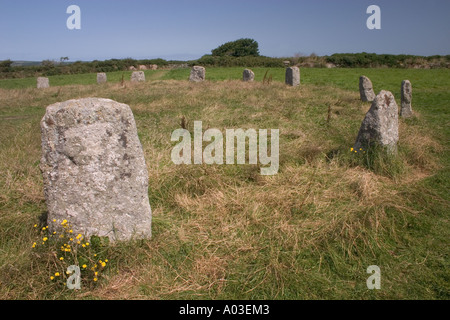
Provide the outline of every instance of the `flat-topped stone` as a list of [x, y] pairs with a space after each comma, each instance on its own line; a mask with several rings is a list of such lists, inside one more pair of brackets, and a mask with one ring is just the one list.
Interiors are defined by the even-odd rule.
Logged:
[[48, 224], [52, 230], [60, 229], [62, 220], [68, 220], [75, 234], [80, 233], [88, 237], [93, 235], [108, 237], [112, 240], [125, 240], [133, 238], [147, 238], [151, 236], [151, 209], [148, 196], [148, 173], [141, 144], [138, 137], [134, 118], [130, 106], [107, 99], [92, 98], [65, 101], [48, 106], [41, 122], [42, 144], [42, 156], [40, 166], [43, 177], [45, 197], [48, 210]]

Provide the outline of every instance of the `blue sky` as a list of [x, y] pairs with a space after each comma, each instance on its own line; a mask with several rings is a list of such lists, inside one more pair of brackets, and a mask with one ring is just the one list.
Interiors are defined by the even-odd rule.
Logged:
[[[274, 57], [285, 57], [297, 54], [308, 54], [329, 55], [335, 53], [360, 52], [421, 55], [450, 54], [450, 0], [369, 0], [160, 0], [0, 0], [0, 59], [27, 60], [58, 59], [66, 55], [72, 61], [131, 57], [137, 59], [156, 58], [188, 60], [198, 58], [225, 42], [248, 37], [258, 41], [261, 54]], [[66, 12], [67, 6], [75, 4], [81, 8], [81, 30], [69, 30], [65, 24], [69, 16]], [[370, 15], [366, 13], [367, 6], [377, 4], [381, 9], [381, 30], [369, 30], [365, 25]]]

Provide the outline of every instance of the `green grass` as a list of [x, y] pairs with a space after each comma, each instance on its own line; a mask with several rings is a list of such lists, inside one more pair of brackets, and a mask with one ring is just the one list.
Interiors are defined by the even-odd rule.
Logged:
[[[342, 69], [302, 69], [302, 85], [296, 89], [284, 86], [284, 69], [254, 68], [256, 83], [241, 83], [242, 68], [207, 68], [207, 82], [194, 84], [188, 82], [189, 69], [146, 71], [146, 83], [129, 83], [130, 72], [108, 73], [109, 84], [96, 85], [96, 74], [50, 77], [51, 88], [42, 90], [35, 89], [35, 79], [0, 80], [0, 242], [0, 299], [324, 299], [449, 299], [449, 200], [448, 111], [450, 70]], [[97, 283], [84, 278], [81, 291], [71, 291], [48, 278], [61, 266], [56, 247], [33, 249], [31, 245], [42, 237], [34, 227], [46, 211], [39, 163], [41, 154], [39, 123], [49, 104], [70, 99], [93, 96], [113, 99], [130, 105], [134, 113], [149, 172], [149, 197], [153, 212], [153, 239], [111, 244], [96, 244], [96, 251], [110, 262]], [[280, 169], [278, 175], [267, 177], [260, 176], [258, 165], [205, 165], [175, 166], [170, 159], [172, 131], [179, 128], [182, 116], [188, 120], [187, 127], [192, 133], [194, 120], [202, 120], [204, 129], [208, 126], [223, 131], [227, 128], [280, 128]], [[399, 102], [400, 81], [408, 79], [412, 81], [414, 118], [400, 121], [399, 155], [392, 159], [373, 154], [355, 156], [349, 152], [369, 104], [359, 102], [358, 77], [363, 74], [371, 78], [376, 92], [384, 89], [392, 91]], [[366, 267], [378, 264], [382, 273], [382, 290], [371, 291], [366, 288]], [[260, 83], [268, 69], [273, 81], [270, 85]], [[119, 85], [123, 73], [126, 87]]]

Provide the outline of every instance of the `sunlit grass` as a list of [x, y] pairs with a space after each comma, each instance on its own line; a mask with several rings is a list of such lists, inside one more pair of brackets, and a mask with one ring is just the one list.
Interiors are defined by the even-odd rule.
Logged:
[[[241, 80], [243, 68], [207, 69], [207, 82], [194, 84], [188, 82], [189, 70], [146, 71], [146, 83], [129, 83], [130, 72], [108, 74], [109, 83], [97, 86], [95, 74], [50, 79], [60, 85], [43, 90], [12, 85], [16, 89], [0, 89], [0, 239], [0, 299], [95, 299], [415, 299], [448, 299], [448, 203], [448, 129], [444, 129], [449, 82], [448, 70], [414, 70], [302, 69], [302, 86], [294, 88], [284, 86], [284, 69], [270, 69], [274, 81], [269, 85], [261, 84], [266, 68], [255, 68], [256, 82], [245, 84]], [[101, 280], [95, 286], [85, 285], [78, 291], [72, 291], [51, 281], [52, 250], [33, 252], [36, 235], [34, 225], [39, 223], [46, 211], [39, 163], [41, 154], [39, 122], [49, 104], [81, 97], [103, 97], [129, 104], [134, 114], [149, 173], [149, 197], [153, 212], [152, 239], [118, 243], [102, 247], [102, 253], [109, 261]], [[276, 176], [260, 176], [259, 165], [174, 165], [170, 159], [172, 131], [180, 127], [183, 116], [191, 133], [194, 120], [202, 120], [203, 126], [222, 130], [233, 128], [280, 129], [280, 170]], [[413, 107], [417, 117], [400, 121], [399, 157], [391, 159], [351, 152], [361, 122], [370, 105], [359, 101], [358, 78], [361, 73], [372, 78], [375, 88], [392, 90], [398, 100], [401, 80], [408, 77], [413, 83]], [[372, 291], [366, 288], [366, 267], [374, 264], [380, 266], [382, 273], [382, 290]], [[123, 73], [125, 80], [124, 87], [120, 82]]]

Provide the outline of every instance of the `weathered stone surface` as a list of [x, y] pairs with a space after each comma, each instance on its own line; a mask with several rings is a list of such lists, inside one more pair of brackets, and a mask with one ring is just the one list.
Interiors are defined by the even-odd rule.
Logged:
[[145, 81], [145, 75], [143, 71], [134, 71], [131, 76], [131, 81], [134, 82], [141, 82]]
[[42, 88], [49, 88], [50, 84], [49, 86], [49, 79], [45, 77], [38, 77], [37, 80], [37, 88], [41, 89]]
[[158, 69], [158, 65], [154, 64], [152, 64], [148, 66], [148, 69], [151, 70], [157, 70]]
[[300, 69], [297, 67], [290, 67], [286, 68], [285, 78], [285, 82], [287, 85], [294, 86], [298, 86], [300, 83]]
[[139, 70], [147, 70], [147, 66], [143, 65], [139, 65]]
[[355, 151], [361, 148], [366, 149], [369, 145], [376, 144], [387, 148], [389, 152], [395, 152], [397, 149], [397, 143], [399, 138], [398, 129], [398, 108], [393, 95], [391, 92], [382, 90], [375, 98], [361, 125], [354, 147]]
[[249, 69], [245, 69], [243, 72], [243, 81], [254, 81], [254, 78], [255, 76], [253, 71]]
[[51, 229], [57, 230], [64, 219], [68, 220], [74, 232], [88, 237], [95, 235], [108, 237], [112, 240], [124, 240], [132, 238], [147, 238], [151, 236], [151, 209], [148, 196], [148, 174], [143, 152], [137, 133], [134, 117], [129, 106], [108, 99], [92, 98], [86, 98], [78, 100], [71, 100], [47, 106], [45, 115], [41, 121], [42, 145], [42, 155], [40, 167], [43, 175], [45, 196], [48, 209], [48, 223]]
[[407, 118], [412, 116], [413, 115], [411, 103], [412, 99], [412, 88], [411, 84], [409, 80], [403, 80], [401, 86], [401, 105], [400, 116]]
[[200, 66], [193, 66], [190, 73], [189, 81], [198, 82], [204, 81], [206, 76], [205, 74], [206, 74], [205, 68]]
[[360, 96], [361, 100], [365, 102], [370, 102], [374, 100], [376, 95], [375, 95], [372, 84], [371, 80], [367, 77], [365, 76], [361, 76], [359, 80], [359, 84]]
[[98, 84], [105, 83], [107, 82], [107, 78], [106, 73], [97, 73], [97, 82]]

